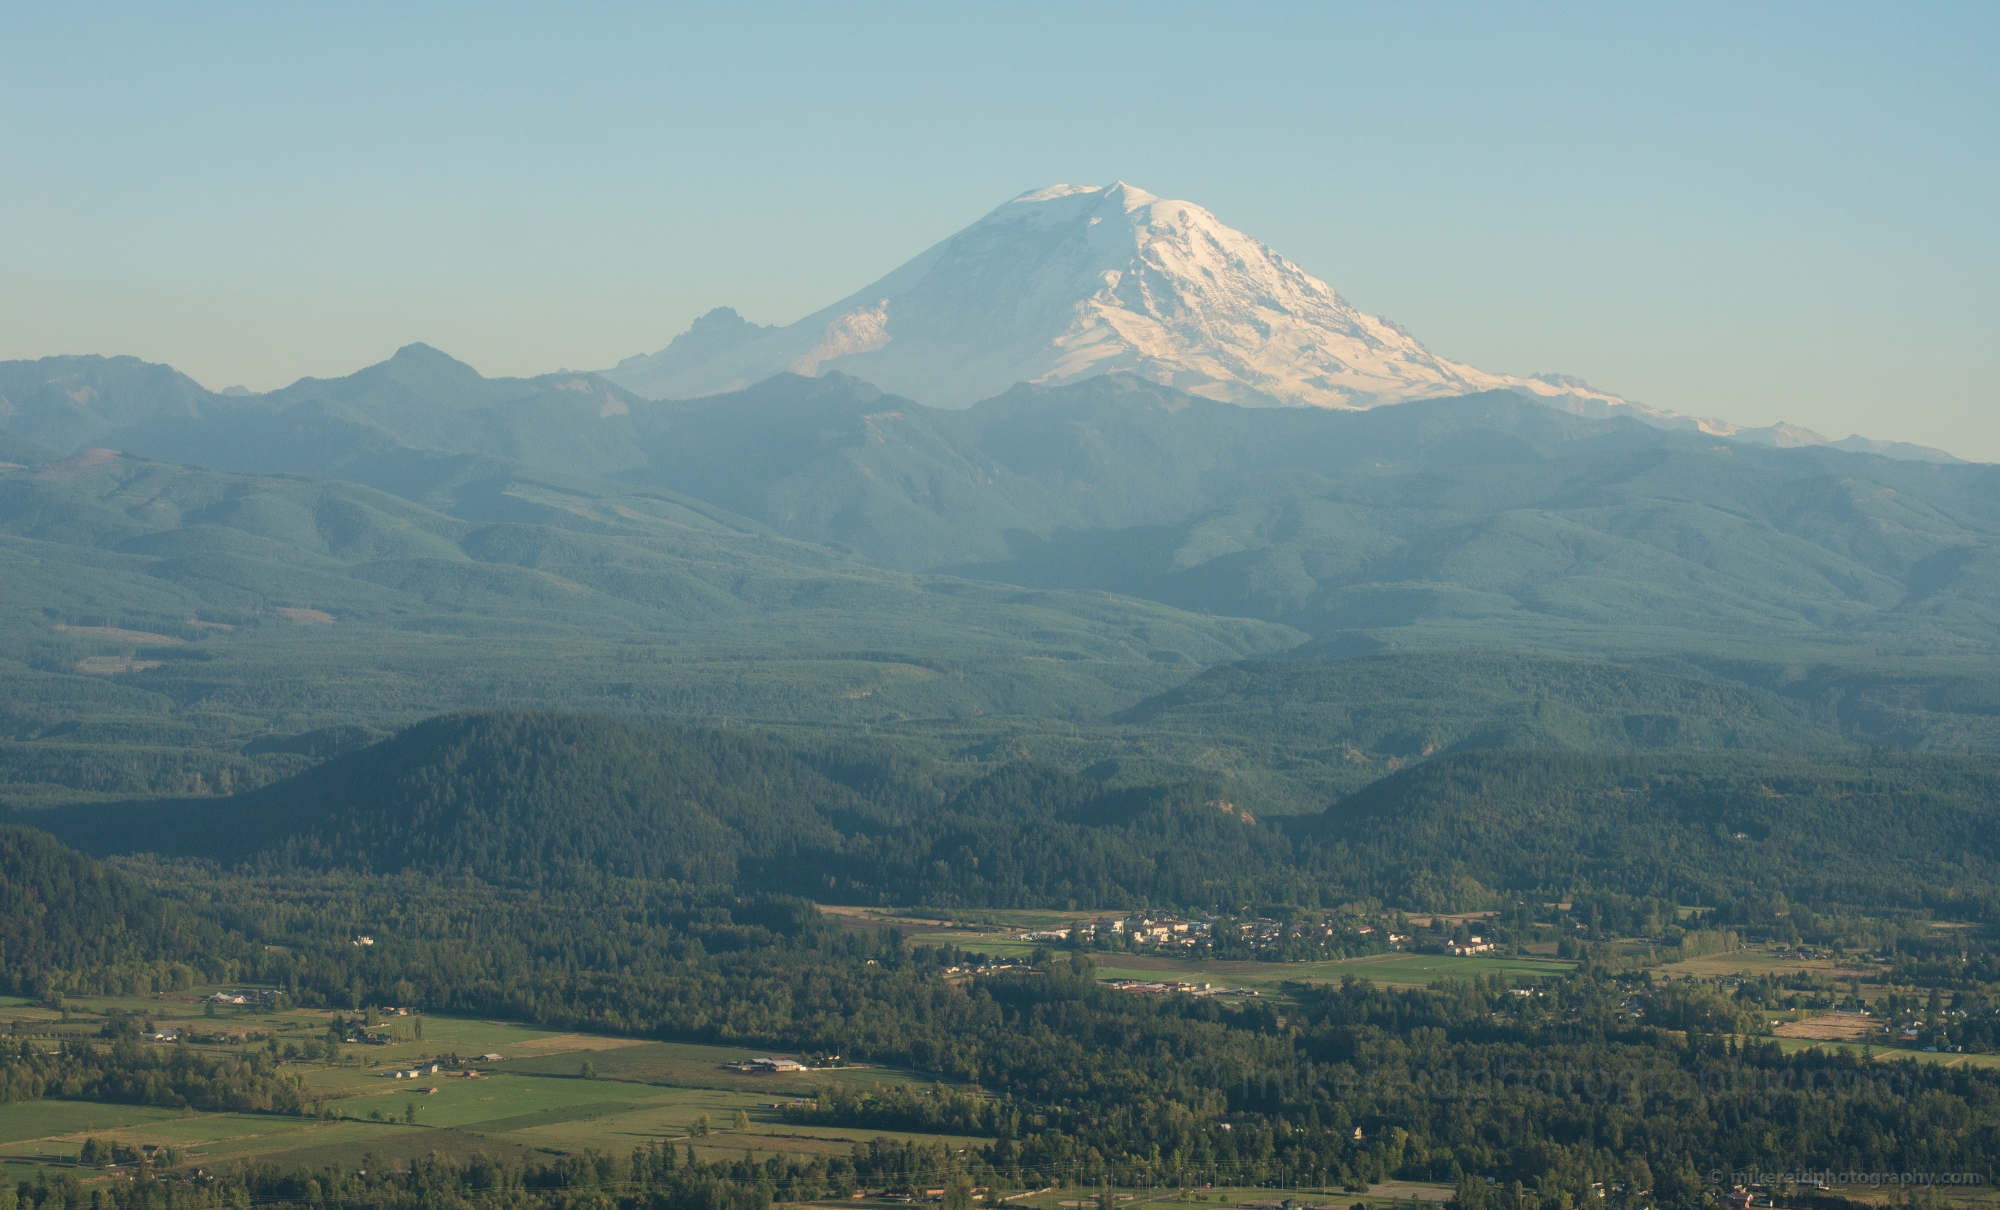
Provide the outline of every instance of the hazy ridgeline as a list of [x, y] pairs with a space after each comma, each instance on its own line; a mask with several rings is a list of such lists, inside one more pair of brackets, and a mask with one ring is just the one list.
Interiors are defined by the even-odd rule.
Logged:
[[[415, 345], [378, 367], [261, 396], [214, 396], [168, 369], [124, 359], [74, 358], [0, 366], [13, 471], [0, 472], [0, 681], [0, 784], [15, 803], [245, 790], [302, 768], [340, 743], [450, 709], [539, 708], [899, 735], [936, 759], [1022, 750], [1065, 767], [1193, 768], [1234, 778], [1266, 813], [1309, 811], [1412, 758], [1475, 746], [1824, 752], [1845, 743], [1923, 751], [1989, 751], [2000, 742], [1993, 536], [2000, 510], [1990, 467], [1891, 460], [1826, 448], [1780, 449], [1569, 415], [1504, 392], [1353, 413], [1236, 408], [1117, 375], [1055, 390], [1021, 389], [961, 412], [925, 408], [840, 376], [777, 379], [712, 401], [648, 402], [589, 374], [489, 381], [437, 352]], [[1194, 675], [1209, 665], [1284, 653], [1301, 671]], [[1426, 653], [1448, 658], [1388, 667], [1352, 658]]]

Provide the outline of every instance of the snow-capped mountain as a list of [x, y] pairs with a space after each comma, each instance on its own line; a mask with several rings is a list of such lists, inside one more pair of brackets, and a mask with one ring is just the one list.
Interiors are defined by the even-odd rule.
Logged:
[[1651, 424], [1779, 445], [1822, 444], [1820, 434], [1783, 424], [1759, 430], [1647, 407], [1564, 375], [1497, 375], [1436, 355], [1400, 326], [1356, 309], [1326, 283], [1192, 202], [1162, 199], [1119, 181], [1109, 186], [1056, 185], [1021, 195], [861, 290], [789, 326], [756, 326], [726, 307], [709, 312], [660, 352], [626, 359], [603, 376], [652, 398], [687, 398], [738, 389], [785, 370], [810, 377], [834, 369], [932, 406], [958, 407], [998, 395], [1019, 381], [1052, 386], [1114, 371], [1128, 372], [1202, 396], [1246, 404], [1357, 408], [1498, 389], [1512, 390], [1585, 415], [1631, 415]]
[[1494, 375], [1435, 355], [1403, 329], [1353, 308], [1328, 285], [1192, 202], [1164, 200], [1121, 182], [1108, 187], [1059, 185], [1022, 195], [850, 297], [786, 327], [756, 327], [726, 309], [709, 313], [659, 354], [625, 360], [607, 376], [643, 395], [685, 397], [732, 389], [786, 369], [807, 376], [834, 368], [920, 402], [959, 407], [1000, 393], [1019, 381], [1051, 385], [1112, 371], [1128, 371], [1211, 398], [1245, 403], [1357, 407], [1507, 387], [1543, 396], [1574, 395], [1623, 402], [1579, 384]]

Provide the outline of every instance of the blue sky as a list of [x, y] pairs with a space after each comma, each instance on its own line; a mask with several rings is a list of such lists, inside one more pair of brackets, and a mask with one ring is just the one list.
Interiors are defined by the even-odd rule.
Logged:
[[599, 367], [661, 346], [703, 310], [725, 303], [762, 322], [788, 322], [864, 284], [1018, 192], [1059, 181], [1131, 183], [1202, 204], [1449, 356], [1500, 372], [1560, 371], [1676, 411], [1914, 440], [2000, 461], [2000, 5], [1146, 5], [564, 6], [6, 6], [0, 28], [0, 358], [121, 351], [174, 364], [213, 388], [345, 373], [423, 339], [493, 374]]

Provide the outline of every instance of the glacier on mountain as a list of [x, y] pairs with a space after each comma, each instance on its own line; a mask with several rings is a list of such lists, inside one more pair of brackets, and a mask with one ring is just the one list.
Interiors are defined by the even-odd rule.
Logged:
[[659, 352], [626, 359], [603, 376], [651, 398], [688, 398], [736, 390], [785, 370], [810, 377], [833, 369], [934, 407], [964, 407], [1021, 383], [1058, 385], [1104, 373], [1125, 372], [1209, 398], [1241, 404], [1355, 409], [1504, 388], [1586, 416], [1628, 415], [1654, 425], [1776, 445], [1824, 444], [1820, 434], [1785, 424], [1758, 429], [1648, 407], [1565, 375], [1497, 375], [1436, 355], [1400, 326], [1356, 309], [1326, 283], [1192, 202], [1162, 199], [1121, 181], [1108, 186], [1057, 185], [1022, 194], [849, 297], [787, 326], [760, 326], [723, 307], [709, 312]]

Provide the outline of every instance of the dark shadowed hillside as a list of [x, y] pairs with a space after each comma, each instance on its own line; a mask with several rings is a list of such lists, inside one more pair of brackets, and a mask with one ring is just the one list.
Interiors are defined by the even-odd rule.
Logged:
[[534, 882], [575, 868], [709, 885], [732, 884], [741, 856], [773, 857], [838, 843], [819, 815], [850, 803], [852, 794], [757, 738], [581, 716], [491, 713], [437, 718], [258, 791], [219, 803], [184, 802], [169, 809], [172, 825], [159, 839], [133, 837], [115, 822], [165, 808], [86, 808], [67, 828], [50, 816], [50, 826], [90, 848], [89, 829], [99, 826], [128, 836], [122, 846], [236, 862], [262, 857], [284, 864], [381, 872], [402, 870], [463, 871], [491, 881]]
[[131, 877], [61, 845], [46, 833], [22, 827], [0, 826], [0, 984], [12, 995], [42, 996], [62, 987], [61, 981], [45, 984], [44, 977], [54, 970], [98, 971], [111, 966], [141, 967], [170, 961], [187, 962], [225, 957], [240, 947], [229, 945], [215, 926], [170, 906]]
[[1026, 762], [958, 768], [912, 764], [890, 748], [795, 750], [755, 734], [547, 713], [483, 713], [435, 718], [288, 779], [237, 797], [102, 804], [21, 813], [19, 817], [91, 852], [192, 856], [234, 864], [378, 874], [410, 870], [518, 886], [612, 877], [667, 880], [697, 887], [803, 893], [838, 902], [1024, 907], [1109, 905], [1131, 901], [1224, 903], [1301, 881], [1285, 864], [1289, 846], [1280, 831], [1220, 809], [1201, 782], [1110, 788], [1095, 780]]

